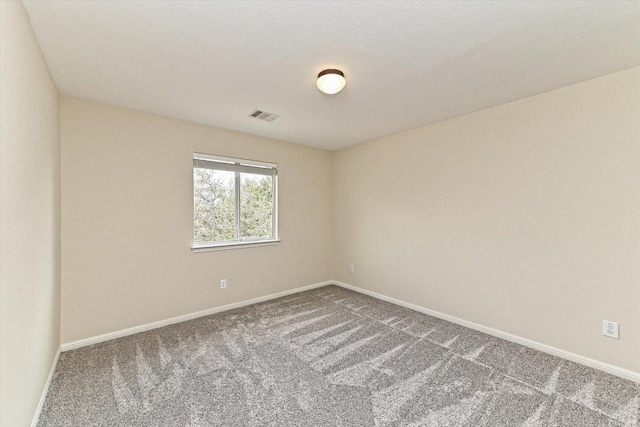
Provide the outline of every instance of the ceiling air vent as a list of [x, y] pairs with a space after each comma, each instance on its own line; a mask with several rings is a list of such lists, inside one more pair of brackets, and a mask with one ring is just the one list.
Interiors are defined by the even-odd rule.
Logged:
[[279, 117], [277, 114], [266, 112], [260, 110], [256, 110], [249, 115], [251, 116], [264, 121], [271, 122], [278, 118]]

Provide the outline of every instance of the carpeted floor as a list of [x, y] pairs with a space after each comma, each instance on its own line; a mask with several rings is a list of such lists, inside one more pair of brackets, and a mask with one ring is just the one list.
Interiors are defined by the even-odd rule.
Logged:
[[334, 286], [328, 286], [287, 297], [63, 353], [58, 364], [40, 421], [39, 426], [468, 426], [639, 426], [640, 385], [398, 306]]

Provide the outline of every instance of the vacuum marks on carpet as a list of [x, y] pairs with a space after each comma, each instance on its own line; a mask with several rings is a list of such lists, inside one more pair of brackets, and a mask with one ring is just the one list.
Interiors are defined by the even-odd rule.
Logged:
[[42, 426], [451, 426], [639, 426], [640, 387], [634, 383], [420, 313], [335, 286], [325, 287], [234, 310], [63, 353], [60, 358], [38, 425]]

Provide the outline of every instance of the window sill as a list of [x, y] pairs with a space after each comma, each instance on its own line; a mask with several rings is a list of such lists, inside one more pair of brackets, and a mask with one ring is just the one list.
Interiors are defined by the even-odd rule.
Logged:
[[216, 244], [198, 246], [194, 246], [190, 249], [195, 253], [214, 251], [236, 249], [253, 247], [270, 246], [276, 245], [282, 241], [280, 240], [263, 240], [261, 241], [243, 242], [239, 242]]

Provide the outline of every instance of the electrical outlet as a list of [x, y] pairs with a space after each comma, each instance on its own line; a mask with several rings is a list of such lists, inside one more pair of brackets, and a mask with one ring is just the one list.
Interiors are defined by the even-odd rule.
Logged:
[[226, 279], [222, 279], [220, 282], [220, 287], [221, 289], [225, 289], [227, 286], [227, 281]]
[[619, 337], [619, 327], [618, 323], [604, 320], [606, 321], [603, 321], [603, 335], [609, 337], [615, 338], [618, 339]]
[[350, 263], [349, 268], [350, 273], [354, 273], [354, 266], [355, 265], [351, 264]]

